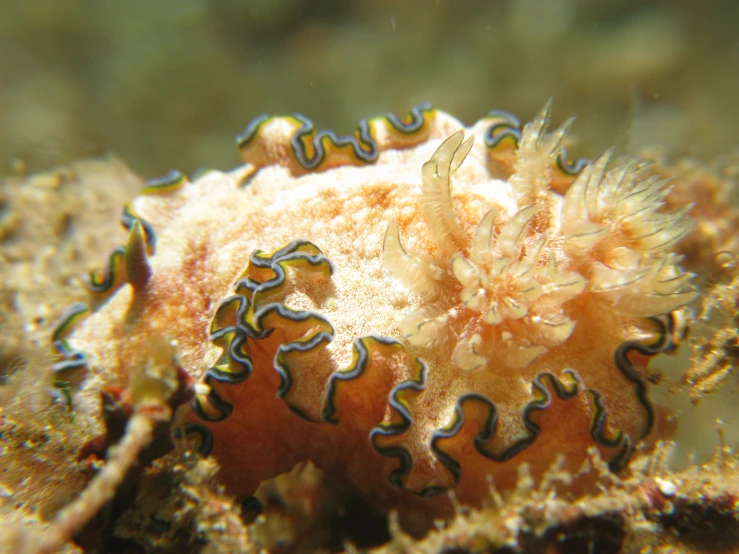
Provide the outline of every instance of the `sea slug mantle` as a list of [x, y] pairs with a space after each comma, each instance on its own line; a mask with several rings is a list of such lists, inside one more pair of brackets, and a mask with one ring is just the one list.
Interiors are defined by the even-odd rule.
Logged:
[[72, 307], [52, 337], [59, 356], [52, 369], [57, 383], [78, 410], [94, 411], [102, 384], [125, 385], [132, 367], [145, 362], [152, 336], [177, 342], [179, 363], [200, 382], [199, 395], [183, 415], [179, 434], [222, 465], [220, 478], [234, 494], [249, 496], [261, 481], [308, 460], [350, 482], [376, 501], [434, 515], [449, 514], [451, 500], [440, 492], [453, 488], [460, 502], [478, 504], [486, 498], [489, 475], [500, 488], [513, 485], [520, 462], [540, 474], [562, 453], [567, 468], [576, 469], [594, 446], [615, 469], [626, 462], [635, 445], [660, 427], [645, 384], [648, 357], [674, 346], [684, 307], [695, 295], [671, 248], [692, 229], [687, 209], [664, 213], [665, 182], [646, 176], [638, 162], [612, 164], [610, 151], [593, 162], [568, 162], [561, 144], [569, 124], [548, 132], [549, 106], [523, 129], [512, 115], [496, 111], [467, 129], [455, 118], [422, 104], [402, 118], [392, 115], [362, 121], [353, 137], [318, 130], [303, 116], [256, 118], [237, 140], [245, 164], [230, 172], [207, 171], [192, 182], [176, 171], [150, 183], [122, 214], [129, 238], [90, 279], [91, 303]]

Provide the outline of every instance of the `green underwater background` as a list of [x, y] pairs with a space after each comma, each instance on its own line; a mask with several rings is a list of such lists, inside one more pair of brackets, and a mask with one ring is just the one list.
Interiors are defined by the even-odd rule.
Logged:
[[0, 13], [0, 160], [21, 158], [38, 170], [94, 153], [113, 151], [144, 175], [161, 175], [176, 161], [183, 172], [202, 167], [229, 167], [236, 160], [232, 139], [255, 115], [301, 112], [321, 127], [349, 134], [360, 119], [390, 111], [404, 114], [414, 105], [427, 101], [470, 125], [493, 109], [504, 109], [527, 121], [553, 96], [555, 122], [577, 115], [575, 131], [583, 155], [594, 155], [614, 144], [629, 152], [655, 145], [707, 159], [737, 144], [739, 86], [739, 4], [730, 0], [589, 0], [406, 0], [259, 0], [208, 2], [197, 0], [149, 2], [145, 0], [65, 2], [38, 0], [31, 2], [3, 2]]

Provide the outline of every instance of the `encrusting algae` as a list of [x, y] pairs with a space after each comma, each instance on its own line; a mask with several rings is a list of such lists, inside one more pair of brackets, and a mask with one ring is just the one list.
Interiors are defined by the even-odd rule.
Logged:
[[483, 500], [489, 474], [501, 488], [513, 486], [522, 461], [538, 476], [563, 452], [568, 469], [577, 469], [593, 445], [614, 468], [621, 467], [641, 440], [668, 432], [648, 398], [644, 379], [648, 357], [673, 347], [685, 306], [695, 295], [672, 247], [692, 229], [687, 207], [664, 214], [665, 181], [646, 175], [635, 161], [610, 165], [610, 152], [591, 163], [568, 163], [560, 145], [568, 126], [548, 132], [549, 106], [521, 131], [513, 117], [496, 111], [469, 129], [443, 112], [421, 105], [403, 119], [391, 115], [362, 122], [353, 138], [317, 131], [303, 116], [257, 118], [239, 139], [244, 165], [226, 174], [211, 170], [192, 182], [176, 172], [149, 184], [123, 212], [130, 238], [91, 279], [92, 303], [73, 306], [52, 337], [60, 356], [52, 371], [76, 410], [97, 411], [97, 391], [107, 383], [126, 387], [131, 369], [145, 363], [150, 337], [163, 337], [178, 344], [180, 364], [202, 384], [180, 431], [221, 464], [220, 478], [232, 493], [246, 498], [261, 481], [306, 460], [351, 482], [377, 503], [403, 508], [409, 529], [424, 530], [432, 517], [452, 515], [449, 497], [437, 493], [454, 488], [458, 501], [475, 506]]

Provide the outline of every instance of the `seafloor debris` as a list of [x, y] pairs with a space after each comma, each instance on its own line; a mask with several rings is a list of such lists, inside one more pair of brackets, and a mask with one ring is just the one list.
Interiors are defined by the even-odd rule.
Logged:
[[691, 364], [684, 374], [684, 381], [688, 384], [691, 398], [695, 402], [718, 389], [735, 373], [739, 357], [739, 258], [733, 252], [723, 251], [716, 254], [714, 261], [717, 267], [715, 271], [716, 282], [707, 287], [702, 299], [700, 312], [693, 326]]
[[116, 547], [115, 526], [120, 515], [135, 501], [139, 473], [155, 459], [173, 449], [171, 422], [177, 408], [191, 399], [194, 393], [192, 379], [180, 366], [175, 345], [156, 337], [151, 337], [148, 362], [137, 368], [132, 368], [127, 390], [120, 390], [110, 387], [102, 391], [105, 428], [105, 434], [83, 445], [78, 455], [82, 468], [95, 471], [95, 475], [78, 497], [60, 509], [43, 532], [30, 531], [26, 528], [4, 529], [6, 535], [19, 546], [18, 552], [32, 554], [51, 554], [57, 552], [72, 540], [84, 549], [92, 551], [109, 551]]
[[23, 359], [33, 353], [33, 342], [47, 337], [50, 328], [59, 314], [59, 307], [86, 297], [80, 278], [98, 258], [115, 245], [121, 204], [129, 200], [143, 183], [121, 160], [111, 156], [104, 159], [81, 161], [45, 173], [0, 178], [0, 380], [17, 367], [24, 367]]
[[734, 552], [739, 546], [739, 461], [722, 446], [710, 462], [678, 472], [668, 471], [665, 461], [671, 446], [660, 444], [652, 455], [639, 457], [631, 466], [627, 475], [620, 478], [613, 475], [595, 453], [583, 471], [600, 473], [600, 492], [577, 497], [564, 492], [578, 476], [556, 470], [556, 466], [538, 483], [531, 481], [523, 465], [519, 486], [511, 496], [501, 497], [491, 482], [489, 506], [483, 509], [469, 510], [461, 506], [454, 521], [419, 541], [405, 535], [397, 527], [390, 543], [374, 552], [385, 554], [413, 552], [431, 554], [493, 553], [498, 554], [538, 553], [559, 554], [667, 552], [671, 553]]

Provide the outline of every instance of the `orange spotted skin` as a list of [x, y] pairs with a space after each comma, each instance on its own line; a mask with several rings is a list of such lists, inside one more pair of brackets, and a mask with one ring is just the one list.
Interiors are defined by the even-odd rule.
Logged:
[[469, 129], [447, 114], [422, 104], [403, 117], [390, 115], [362, 121], [350, 138], [318, 130], [304, 116], [256, 118], [237, 140], [245, 165], [227, 173], [209, 171], [192, 182], [176, 172], [151, 182], [123, 213], [129, 239], [91, 279], [92, 311], [81, 305], [71, 309], [53, 339], [60, 356], [53, 368], [56, 383], [79, 410], [95, 411], [95, 390], [106, 384], [125, 384], [131, 367], [145, 362], [150, 336], [160, 336], [177, 343], [179, 363], [201, 383], [176, 435], [221, 464], [220, 478], [231, 492], [246, 498], [262, 481], [307, 460], [351, 483], [379, 504], [399, 507], [409, 529], [424, 529], [432, 518], [451, 514], [450, 488], [462, 503], [479, 504], [487, 497], [490, 477], [499, 488], [511, 488], [524, 461], [539, 475], [562, 453], [567, 468], [576, 469], [594, 446], [615, 469], [624, 466], [636, 444], [661, 430], [644, 381], [649, 357], [674, 345], [676, 314], [695, 295], [670, 248], [691, 229], [684, 212], [661, 213], [663, 183], [643, 178], [633, 164], [608, 168], [608, 154], [593, 162], [569, 162], [560, 143], [567, 128], [547, 132], [548, 108], [523, 128], [512, 115], [495, 111]]

